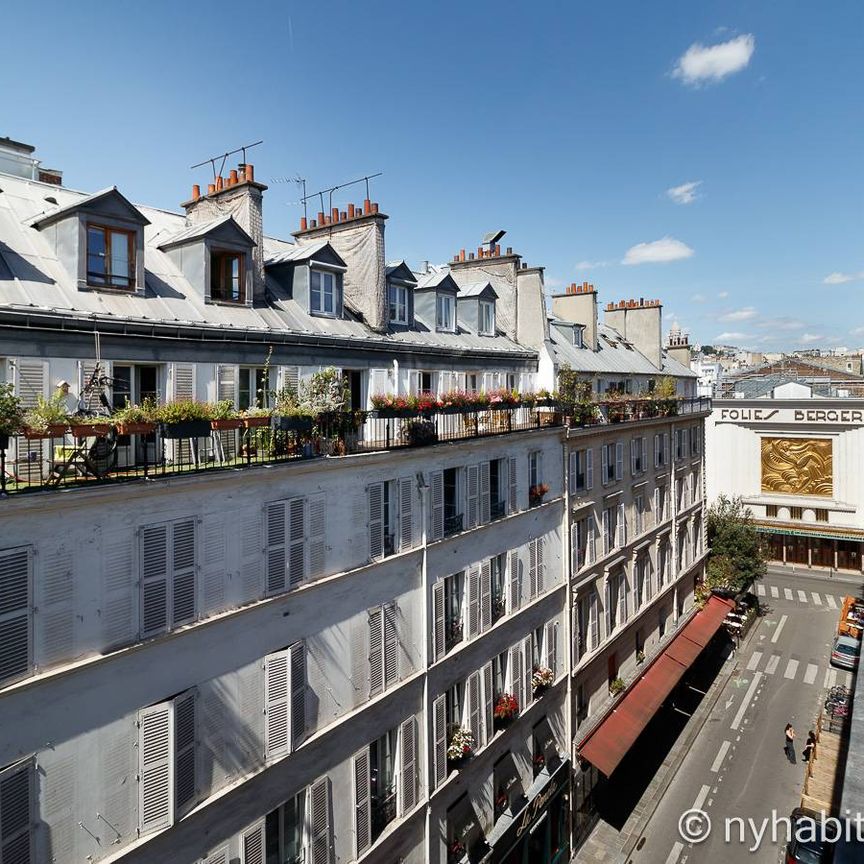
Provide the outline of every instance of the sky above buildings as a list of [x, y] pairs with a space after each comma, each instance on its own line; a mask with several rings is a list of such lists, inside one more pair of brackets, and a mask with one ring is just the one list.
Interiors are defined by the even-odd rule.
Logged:
[[[192, 163], [263, 138], [249, 155], [265, 184], [265, 230], [281, 237], [297, 227], [302, 210], [296, 176], [305, 177], [309, 193], [375, 172], [371, 195], [388, 215], [388, 255], [417, 267], [421, 261], [444, 262], [497, 227], [530, 265], [545, 265], [547, 286], [555, 293], [571, 281], [593, 281], [603, 302], [638, 297], [663, 299], [666, 326], [674, 319], [698, 342], [730, 343], [761, 350], [864, 345], [864, 173], [861, 166], [864, 3], [848, 0], [819, 4], [779, 0], [571, 3], [246, 2], [108, 4], [82, 1], [15, 5], [5, 12], [6, 34], [0, 65], [4, 96], [0, 134], [37, 145], [37, 156], [63, 171], [66, 186], [91, 191], [114, 184], [133, 201], [177, 210], [195, 182], [207, 184], [209, 168], [189, 169]], [[362, 185], [335, 195], [333, 206], [364, 198]]]

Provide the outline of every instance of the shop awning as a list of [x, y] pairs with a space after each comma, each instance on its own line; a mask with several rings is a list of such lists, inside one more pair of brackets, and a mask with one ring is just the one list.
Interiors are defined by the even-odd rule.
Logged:
[[864, 542], [864, 533], [853, 528], [847, 528], [839, 527], [835, 528], [819, 527], [814, 526], [808, 527], [791, 526], [775, 523], [763, 523], [755, 522], [754, 526], [758, 532], [769, 534], [776, 534], [788, 536], [795, 536], [834, 540], [846, 540], [856, 542]]
[[598, 725], [580, 745], [579, 754], [594, 765], [606, 776], [610, 776], [672, 690], [721, 626], [726, 614], [734, 608], [733, 602], [712, 595], [704, 608], [697, 613], [651, 664], [641, 677], [620, 697], [610, 714]]

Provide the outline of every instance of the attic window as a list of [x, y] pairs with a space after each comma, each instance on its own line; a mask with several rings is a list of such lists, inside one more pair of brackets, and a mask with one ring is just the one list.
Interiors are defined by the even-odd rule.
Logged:
[[479, 335], [495, 336], [495, 307], [493, 302], [487, 301], [479, 301]]
[[408, 295], [407, 288], [403, 286], [391, 284], [389, 287], [389, 318], [392, 323], [401, 324], [408, 324]]
[[113, 228], [89, 225], [87, 237], [87, 281], [90, 286], [106, 287], [129, 290], [134, 288], [135, 278], [135, 232], [121, 230]]
[[573, 327], [573, 345], [578, 348], [583, 348], [583, 333], [582, 328], [578, 327]]
[[314, 269], [310, 273], [310, 312], [323, 315], [335, 316], [337, 287], [335, 274]]
[[245, 302], [245, 278], [244, 255], [239, 252], [212, 252], [211, 259], [211, 289], [210, 294], [211, 300], [241, 304]]
[[440, 331], [454, 331], [454, 297], [448, 294], [438, 293], [436, 297], [436, 328]]

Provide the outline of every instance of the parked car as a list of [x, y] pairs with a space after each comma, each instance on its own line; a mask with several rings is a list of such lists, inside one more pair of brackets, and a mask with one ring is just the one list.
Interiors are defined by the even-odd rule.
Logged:
[[[824, 833], [822, 829], [823, 814], [806, 808], [797, 808], [790, 814], [791, 836], [786, 848], [785, 864], [829, 864], [833, 857], [833, 842], [828, 842], [823, 839]], [[812, 827], [803, 823], [808, 822], [812, 823]], [[802, 839], [798, 839], [799, 833]]]
[[858, 666], [861, 646], [861, 641], [852, 637], [843, 635], [836, 636], [833, 643], [830, 661], [832, 665], [851, 670], [855, 670]]

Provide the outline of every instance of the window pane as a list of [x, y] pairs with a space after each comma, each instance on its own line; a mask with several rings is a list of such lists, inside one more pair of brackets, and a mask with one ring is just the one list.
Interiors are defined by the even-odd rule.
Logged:
[[334, 276], [330, 273], [324, 273], [322, 277], [323, 305], [323, 311], [329, 314], [334, 313]]
[[100, 284], [104, 284], [105, 264], [105, 235], [103, 229], [93, 228], [88, 228], [88, 272], [89, 280]]
[[240, 260], [239, 256], [233, 256], [229, 259], [231, 287], [231, 298], [235, 300], [240, 300]]
[[321, 311], [321, 272], [312, 270], [310, 274], [310, 307], [312, 311]]
[[111, 252], [110, 257], [112, 284], [126, 287], [130, 284], [131, 270], [131, 263], [129, 259], [129, 248], [130, 244], [129, 235], [124, 232], [110, 232]]

